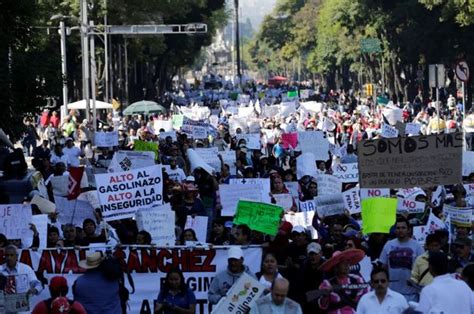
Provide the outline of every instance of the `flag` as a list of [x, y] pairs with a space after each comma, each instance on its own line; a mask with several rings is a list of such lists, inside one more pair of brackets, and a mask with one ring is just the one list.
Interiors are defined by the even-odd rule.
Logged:
[[68, 169], [69, 173], [68, 195], [67, 197], [69, 201], [77, 198], [81, 192], [81, 182], [83, 175], [84, 171], [84, 167], [71, 167]]

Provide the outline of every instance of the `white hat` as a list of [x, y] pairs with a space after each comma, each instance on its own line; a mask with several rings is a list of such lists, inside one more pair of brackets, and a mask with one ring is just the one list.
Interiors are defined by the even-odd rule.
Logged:
[[310, 252], [314, 253], [319, 254], [322, 250], [320, 243], [312, 242], [307, 245], [307, 254], [312, 253]]
[[295, 232], [300, 233], [304, 233], [306, 230], [303, 226], [297, 225], [292, 228], [292, 233]]
[[103, 254], [100, 252], [94, 252], [86, 257], [86, 260], [82, 260], [78, 263], [79, 267], [83, 268], [84, 269], [91, 269], [99, 267], [101, 263], [104, 259]]
[[228, 259], [239, 259], [243, 258], [243, 253], [242, 249], [238, 246], [233, 246], [229, 248], [227, 252], [228, 254]]
[[185, 179], [185, 181], [191, 182], [195, 182], [195, 180], [194, 176], [187, 176]]

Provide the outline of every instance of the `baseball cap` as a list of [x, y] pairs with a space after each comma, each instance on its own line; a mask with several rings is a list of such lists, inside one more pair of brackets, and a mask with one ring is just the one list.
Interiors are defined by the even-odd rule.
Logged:
[[303, 233], [307, 230], [302, 226], [298, 225], [297, 226], [293, 226], [292, 233], [295, 232], [299, 233]]
[[70, 313], [71, 307], [69, 302], [66, 297], [58, 297], [54, 299], [51, 304], [51, 313], [55, 314], [66, 313]]
[[242, 249], [238, 246], [232, 246], [232, 247], [228, 249], [227, 254], [228, 252], [228, 259], [239, 259], [243, 258], [243, 254]]
[[194, 176], [187, 176], [185, 179], [185, 181], [191, 182], [195, 182], [195, 180]]
[[320, 254], [318, 253], [320, 253], [322, 249], [319, 243], [313, 242], [312, 242], [307, 245], [307, 254], [312, 253]]
[[53, 276], [55, 277], [51, 278], [49, 285], [50, 290], [56, 292], [62, 291], [63, 289], [68, 288], [67, 278], [60, 276]]
[[69, 137], [67, 138], [66, 138], [65, 142], [72, 141], [74, 140], [70, 137]]
[[454, 244], [459, 245], [471, 247], [472, 245], [472, 240], [470, 238], [464, 237], [462, 238], [457, 238], [454, 242]]

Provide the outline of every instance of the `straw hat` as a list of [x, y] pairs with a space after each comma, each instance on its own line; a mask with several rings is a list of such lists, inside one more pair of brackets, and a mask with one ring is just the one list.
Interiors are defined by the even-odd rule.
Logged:
[[85, 269], [93, 269], [98, 267], [104, 259], [104, 257], [102, 253], [100, 252], [96, 252], [91, 254], [86, 257], [86, 260], [81, 260], [78, 265], [82, 268]]
[[363, 259], [365, 255], [364, 251], [357, 249], [349, 249], [347, 250], [334, 252], [331, 258], [322, 264], [319, 268], [320, 271], [326, 272], [330, 271], [338, 264], [344, 261], [348, 261], [350, 265], [354, 265]]

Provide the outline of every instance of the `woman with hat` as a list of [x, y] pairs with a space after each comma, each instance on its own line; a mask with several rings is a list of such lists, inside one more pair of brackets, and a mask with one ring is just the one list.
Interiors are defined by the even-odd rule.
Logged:
[[324, 272], [333, 272], [334, 276], [328, 280], [324, 280], [319, 287], [323, 294], [318, 301], [318, 305], [322, 310], [326, 310], [328, 314], [334, 313], [356, 313], [356, 309], [357, 303], [363, 294], [368, 293], [368, 286], [364, 284], [363, 278], [354, 274], [350, 274], [350, 266], [356, 264], [364, 258], [365, 254], [363, 251], [358, 249], [350, 249], [343, 251], [335, 251], [331, 258], [322, 264], [319, 269]]

